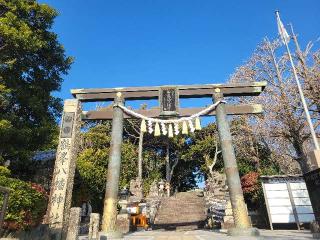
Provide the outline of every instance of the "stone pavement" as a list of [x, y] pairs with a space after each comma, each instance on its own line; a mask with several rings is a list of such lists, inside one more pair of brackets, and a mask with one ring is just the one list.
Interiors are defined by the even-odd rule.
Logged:
[[[269, 240], [273, 239], [280, 240], [304, 240], [313, 239], [311, 233], [307, 230], [303, 231], [291, 230], [277, 230], [273, 231], [269, 230], [260, 230], [261, 236], [257, 238], [253, 237], [231, 237], [226, 235], [226, 232], [217, 232], [202, 230], [195, 230], [193, 231], [178, 232], [176, 231], [151, 231], [135, 232], [124, 236], [123, 240], [216, 240], [214, 239], [221, 240], [243, 240], [258, 239], [265, 240], [263, 239]], [[86, 240], [88, 237], [82, 237], [78, 240]]]

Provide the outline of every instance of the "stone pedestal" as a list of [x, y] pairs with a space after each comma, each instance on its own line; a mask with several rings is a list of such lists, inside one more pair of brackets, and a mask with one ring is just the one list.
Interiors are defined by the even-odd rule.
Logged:
[[119, 214], [118, 214], [116, 222], [117, 230], [119, 232], [123, 234], [129, 233], [130, 231], [130, 223], [129, 214], [127, 213], [121, 213]]
[[100, 214], [96, 213], [91, 213], [90, 217], [89, 230], [88, 239], [90, 240], [94, 240], [98, 239], [99, 228], [100, 222]]
[[80, 213], [81, 215], [81, 208], [77, 207], [75, 208], [71, 208], [70, 210], [69, 223], [67, 235], [66, 240], [78, 240], [79, 233], [79, 229], [81, 218]]

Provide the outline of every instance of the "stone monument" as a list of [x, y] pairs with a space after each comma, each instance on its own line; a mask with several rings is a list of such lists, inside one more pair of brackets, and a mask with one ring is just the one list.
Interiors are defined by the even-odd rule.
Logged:
[[54, 169], [53, 177], [51, 187], [49, 200], [45, 222], [49, 224], [51, 234], [54, 235], [54, 240], [59, 240], [65, 237], [68, 228], [69, 212], [71, 205], [72, 193], [78, 148], [80, 130], [81, 106], [80, 101], [76, 100], [65, 100], [64, 107], [59, 138], [59, 142]]

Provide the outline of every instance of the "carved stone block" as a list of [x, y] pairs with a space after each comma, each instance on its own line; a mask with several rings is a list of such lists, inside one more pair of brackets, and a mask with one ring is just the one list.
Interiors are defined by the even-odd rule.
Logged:
[[70, 211], [70, 215], [69, 219], [68, 230], [66, 240], [78, 240], [79, 233], [79, 229], [81, 218], [81, 208], [77, 207], [75, 208], [71, 208]]
[[98, 239], [100, 219], [100, 214], [96, 213], [91, 213], [90, 217], [89, 230], [88, 239], [90, 240], [94, 240]]
[[118, 233], [119, 232], [125, 234], [129, 232], [130, 230], [130, 223], [129, 214], [123, 213], [125, 214], [119, 214], [118, 213], [116, 223]]

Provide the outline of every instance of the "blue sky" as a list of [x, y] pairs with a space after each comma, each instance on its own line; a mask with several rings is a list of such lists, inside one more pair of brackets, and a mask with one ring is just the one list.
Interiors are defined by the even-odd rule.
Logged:
[[[292, 0], [245, 1], [179, 0], [95, 0], [88, 1], [80, 0], [41, 0], [58, 10], [60, 14], [57, 18], [53, 30], [58, 33], [60, 41], [65, 47], [67, 54], [75, 57], [75, 61], [69, 74], [65, 78], [61, 92], [54, 94], [64, 99], [70, 98], [70, 88], [87, 88], [183, 84], [222, 83], [226, 81], [235, 68], [249, 58], [258, 43], [267, 35], [270, 39], [277, 37], [277, 32], [274, 11], [279, 8], [284, 24], [292, 22], [303, 47], [310, 40], [315, 40], [319, 37], [320, 21], [320, 0], [308, 0], [304, 1]], [[197, 103], [189, 101], [183, 105], [202, 105], [202, 100]]]

